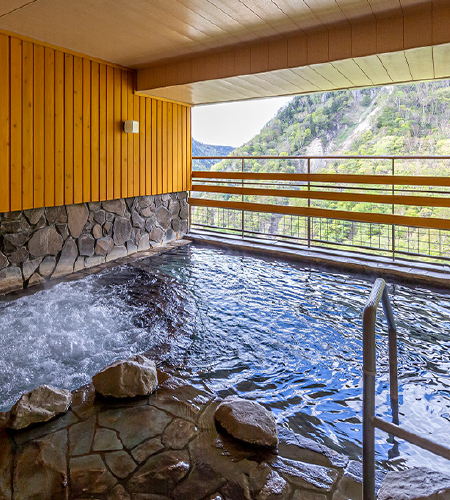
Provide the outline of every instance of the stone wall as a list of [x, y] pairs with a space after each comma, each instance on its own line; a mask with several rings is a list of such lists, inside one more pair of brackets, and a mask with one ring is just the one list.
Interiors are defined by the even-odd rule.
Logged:
[[0, 294], [41, 283], [49, 279], [60, 277], [87, 268], [127, 256], [136, 252], [148, 250], [154, 244], [163, 243], [182, 238], [188, 230], [188, 209], [186, 192], [130, 198], [55, 207], [34, 209], [0, 214]]

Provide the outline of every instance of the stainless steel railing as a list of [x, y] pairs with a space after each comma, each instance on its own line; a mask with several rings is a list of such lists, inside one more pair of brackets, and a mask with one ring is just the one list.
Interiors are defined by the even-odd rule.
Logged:
[[[390, 304], [386, 282], [382, 279], [377, 279], [374, 284], [365, 306], [363, 316], [363, 500], [375, 500], [376, 496], [375, 485], [375, 427], [391, 435], [405, 440], [426, 450], [450, 460], [450, 449], [404, 429], [399, 426], [398, 381], [397, 358], [397, 333], [392, 309]], [[375, 396], [376, 354], [375, 331], [377, 309], [381, 300], [388, 326], [389, 336], [390, 393], [393, 423], [387, 422], [380, 418], [375, 416]]]

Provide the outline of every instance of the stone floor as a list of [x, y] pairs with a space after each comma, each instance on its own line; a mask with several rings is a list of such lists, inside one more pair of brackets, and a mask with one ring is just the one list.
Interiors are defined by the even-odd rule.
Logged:
[[212, 418], [219, 401], [208, 389], [194, 388], [181, 379], [158, 372], [159, 387], [151, 396], [129, 400], [104, 399], [97, 396], [91, 384], [74, 391], [73, 404], [66, 414], [47, 423], [17, 432], [8, 430], [0, 419], [0, 500], [94, 499], [133, 500], [335, 500], [361, 499], [360, 464], [279, 426], [280, 442], [276, 453], [256, 451], [218, 433]]

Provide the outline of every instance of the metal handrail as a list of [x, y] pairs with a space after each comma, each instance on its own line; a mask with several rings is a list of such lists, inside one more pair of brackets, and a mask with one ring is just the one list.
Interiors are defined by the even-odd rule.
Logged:
[[[450, 449], [402, 428], [399, 425], [397, 343], [397, 333], [393, 313], [389, 299], [387, 286], [383, 279], [376, 279], [364, 308], [363, 319], [363, 500], [375, 500], [376, 496], [375, 483], [375, 427], [391, 435], [405, 440], [426, 450], [450, 460]], [[376, 313], [381, 300], [388, 326], [389, 338], [390, 393], [393, 424], [375, 416], [375, 388], [376, 366], [376, 348], [375, 335]]]

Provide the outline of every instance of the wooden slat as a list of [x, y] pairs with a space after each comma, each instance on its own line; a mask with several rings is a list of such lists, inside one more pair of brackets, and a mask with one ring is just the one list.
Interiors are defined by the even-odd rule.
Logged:
[[34, 198], [34, 163], [33, 150], [34, 145], [33, 98], [34, 76], [33, 68], [34, 62], [34, 45], [30, 42], [23, 42], [23, 56], [22, 79], [22, 209], [28, 209], [33, 208]]
[[[127, 186], [128, 196], [134, 196], [134, 142], [132, 134], [127, 134], [128, 152], [128, 161], [127, 172], [128, 170]], [[128, 97], [127, 102], [128, 120], [134, 120], [134, 102], [132, 90], [133, 90], [133, 75], [127, 73], [127, 95]]]
[[83, 129], [83, 177], [82, 202], [91, 201], [91, 61], [84, 59], [83, 62], [83, 111], [82, 115]]
[[91, 69], [91, 153], [91, 201], [100, 201], [100, 129], [99, 110], [100, 78], [100, 70], [98, 62], [92, 62]]
[[151, 132], [152, 116], [152, 99], [146, 97], [145, 101], [145, 117], [146, 123], [145, 138], [146, 150], [145, 173], [145, 195], [152, 195], [152, 136]]
[[106, 94], [106, 128], [107, 150], [107, 188], [106, 199], [110, 200], [114, 198], [114, 69], [107, 65], [106, 72], [106, 83], [107, 87]]
[[[134, 144], [134, 159], [133, 163], [134, 169], [134, 187], [133, 196], [139, 196], [140, 188], [140, 160], [139, 162], [140, 154], [140, 145], [139, 134], [131, 134], [133, 138]], [[134, 94], [134, 77], [133, 80], [133, 85], [132, 89], [134, 105], [134, 112], [133, 119], [139, 123], [140, 119], [139, 97]]]
[[450, 220], [438, 218], [420, 217], [416, 217], [386, 214], [350, 212], [348, 211], [302, 207], [285, 206], [265, 204], [241, 202], [233, 202], [194, 198], [190, 198], [188, 203], [192, 206], [214, 207], [259, 212], [318, 217], [333, 219], [375, 223], [384, 224], [394, 224], [404, 226], [418, 227], [450, 230]]
[[166, 192], [173, 192], [173, 182], [174, 170], [173, 157], [174, 159], [173, 150], [173, 109], [174, 103], [167, 103], [167, 128], [166, 130], [167, 136], [167, 183]]
[[99, 199], [102, 201], [107, 199], [107, 109], [105, 96], [107, 96], [106, 66], [100, 63], [99, 70]]
[[[121, 129], [121, 197], [127, 198], [128, 194], [128, 134], [122, 132], [122, 128]], [[121, 75], [121, 90], [122, 94], [121, 99], [121, 110], [122, 114], [121, 121], [121, 128], [124, 122], [128, 119], [128, 100], [127, 96], [128, 84], [128, 73], [123, 71]]]
[[34, 49], [34, 93], [33, 97], [34, 111], [34, 122], [33, 126], [34, 132], [34, 148], [33, 146], [34, 157], [33, 161], [34, 165], [34, 184], [33, 207], [41, 207], [45, 205], [44, 194], [45, 194], [44, 185], [44, 132], [45, 128], [44, 105], [45, 94], [44, 89], [45, 52], [44, 47], [35, 44]]
[[157, 139], [157, 102], [153, 98], [151, 101], [152, 105], [151, 114], [151, 132], [152, 154], [151, 164], [152, 166], [151, 174], [152, 182], [152, 189], [151, 194], [153, 195], [157, 193], [157, 150], [158, 146]]
[[182, 121], [183, 117], [182, 112], [183, 107], [181, 105], [177, 105], [178, 114], [177, 121], [176, 120], [178, 130], [177, 145], [177, 150], [178, 156], [177, 160], [178, 164], [178, 170], [177, 179], [178, 177], [177, 191], [179, 192], [183, 190], [183, 172], [184, 166], [183, 162], [182, 139], [183, 130], [182, 125]]
[[417, 206], [450, 207], [450, 198], [427, 196], [389, 195], [358, 193], [316, 191], [280, 189], [248, 188], [222, 186], [200, 185], [193, 185], [192, 191], [202, 192], [225, 193], [240, 195], [262, 196], [275, 197], [284, 197], [302, 199], [307, 199], [337, 201], [348, 201], [358, 203], [370, 203], [391, 204]]
[[157, 124], [156, 128], [157, 134], [157, 164], [156, 168], [157, 170], [157, 183], [156, 194], [161, 194], [163, 191], [163, 134], [163, 104], [161, 101], [157, 101]]
[[64, 113], [64, 104], [65, 96], [64, 92], [65, 72], [65, 62], [64, 53], [55, 50], [55, 189], [55, 205], [59, 206], [64, 204], [65, 195], [64, 172], [65, 143], [64, 138], [64, 128], [65, 124]]
[[74, 175], [73, 180], [74, 192], [73, 197], [74, 203], [81, 203], [83, 200], [83, 63], [81, 57], [74, 57], [74, 142]]
[[187, 173], [191, 168], [188, 162], [188, 158], [189, 156], [188, 152], [187, 125], [187, 109], [183, 105], [182, 110], [182, 118], [181, 122], [182, 126], [182, 143], [181, 141], [182, 157], [183, 166], [182, 173], [182, 190], [187, 190]]
[[121, 107], [122, 89], [122, 71], [116, 68], [114, 70], [114, 198], [121, 198], [121, 191], [122, 176], [121, 172], [122, 154], [122, 111]]
[[4, 68], [0, 72], [0, 89], [2, 89], [0, 93], [0, 213], [10, 211], [10, 42], [9, 37], [0, 34], [0, 68]]
[[22, 41], [12, 37], [11, 40], [11, 71], [10, 75], [11, 81], [10, 95], [11, 101], [11, 134], [10, 132], [11, 144], [10, 154], [11, 162], [11, 200], [10, 204], [13, 211], [22, 209]]
[[179, 105], [173, 104], [172, 111], [172, 140], [173, 150], [172, 187], [172, 192], [178, 192], [178, 180], [179, 182], [178, 169], [179, 166], [178, 161], [178, 115]]
[[191, 108], [186, 108], [187, 134], [187, 145], [186, 145], [188, 152], [187, 163], [186, 167], [187, 177], [185, 189], [190, 191], [192, 187], [192, 143], [191, 120]]
[[64, 110], [65, 123], [64, 136], [65, 141], [64, 154], [64, 166], [65, 204], [74, 204], [74, 184], [73, 180], [74, 162], [74, 101], [73, 88], [74, 84], [73, 65], [73, 56], [65, 53], [65, 78], [64, 91], [65, 95]]
[[139, 116], [140, 117], [139, 124], [139, 140], [140, 144], [139, 149], [140, 153], [139, 158], [139, 195], [142, 196], [146, 194], [146, 157], [147, 153], [146, 146], [146, 115], [145, 104], [146, 98], [142, 97], [138, 97], [140, 111]]
[[168, 132], [167, 134], [168, 126], [168, 103], [163, 101], [162, 106], [162, 125], [161, 129], [162, 139], [162, 191], [160, 192], [167, 193], [168, 191]]
[[44, 179], [45, 184], [44, 193], [45, 197], [44, 202], [45, 206], [55, 206], [55, 53], [53, 49], [45, 48], [44, 91], [44, 162], [45, 166]]
[[368, 175], [346, 174], [289, 174], [279, 173], [229, 172], [192, 171], [193, 178], [207, 178], [228, 179], [269, 180], [309, 182], [319, 182], [345, 184], [358, 184], [408, 186], [450, 186], [450, 177], [413, 176], [389, 175]]

